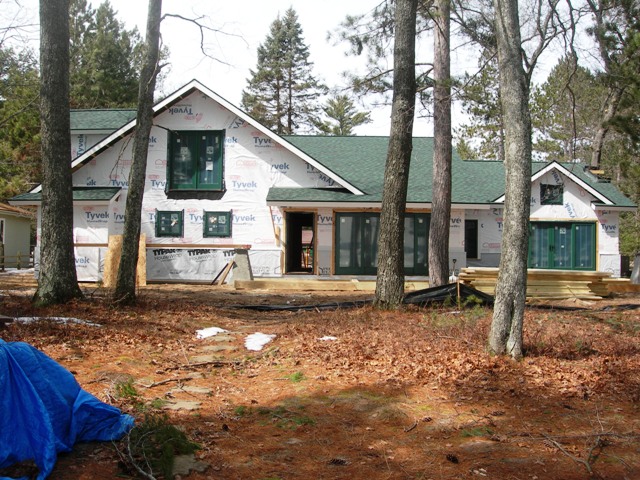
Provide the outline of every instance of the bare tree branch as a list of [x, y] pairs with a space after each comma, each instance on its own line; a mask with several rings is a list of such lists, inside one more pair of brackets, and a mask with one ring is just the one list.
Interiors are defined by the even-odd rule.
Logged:
[[174, 18], [193, 24], [198, 28], [200, 35], [200, 50], [206, 57], [219, 63], [228, 66], [232, 66], [227, 62], [222, 60], [214, 55], [208, 53], [205, 41], [207, 32], [224, 35], [224, 36], [237, 38], [244, 41], [248, 47], [248, 42], [240, 35], [229, 33], [217, 28], [212, 27], [203, 23], [202, 20], [208, 17], [202, 15], [195, 18], [189, 18], [178, 14], [168, 13], [163, 15], [161, 21], [165, 20], [167, 18]]

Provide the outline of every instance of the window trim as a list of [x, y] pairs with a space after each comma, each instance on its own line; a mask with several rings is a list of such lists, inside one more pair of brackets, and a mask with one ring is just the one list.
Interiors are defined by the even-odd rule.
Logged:
[[[184, 210], [156, 210], [156, 215], [155, 236], [158, 238], [182, 238], [184, 235]], [[161, 219], [164, 215], [168, 215], [170, 214], [178, 214], [179, 226], [180, 232], [177, 234], [172, 232], [170, 233], [161, 233]]]
[[[191, 192], [200, 194], [205, 193], [209, 194], [224, 191], [225, 187], [224, 176], [224, 161], [226, 130], [177, 130], [168, 132], [167, 149], [167, 181], [166, 192], [169, 193]], [[195, 177], [190, 184], [178, 184], [175, 180], [176, 173], [175, 168], [176, 163], [175, 159], [176, 137], [179, 135], [184, 136], [190, 142], [195, 142], [197, 148], [190, 163], [193, 171], [192, 178]], [[214, 141], [217, 137], [220, 146], [217, 155], [214, 149], [214, 160], [213, 170], [215, 177], [215, 183], [199, 185], [200, 173], [198, 166], [200, 155], [200, 140], [197, 136], [211, 135]]]
[[[232, 210], [228, 211], [203, 211], [203, 238], [228, 238], [232, 237]], [[219, 217], [225, 218], [226, 223], [228, 227], [226, 232], [220, 233], [209, 233], [207, 230], [207, 226], [209, 223], [209, 218], [215, 215]]]

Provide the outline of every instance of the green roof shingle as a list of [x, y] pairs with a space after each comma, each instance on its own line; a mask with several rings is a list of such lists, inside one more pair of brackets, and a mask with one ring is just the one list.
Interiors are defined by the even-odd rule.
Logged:
[[[121, 188], [119, 187], [73, 187], [73, 201], [110, 201], [114, 196], [120, 192]], [[42, 201], [42, 192], [29, 192], [12, 197], [11, 202], [27, 202]]]
[[[267, 201], [381, 203], [388, 143], [388, 137], [348, 136], [284, 136], [286, 140], [351, 184], [363, 191], [366, 195], [354, 195], [343, 190], [304, 188], [271, 188]], [[497, 161], [462, 161], [454, 150], [452, 162], [452, 204], [491, 204], [505, 193], [504, 163]], [[432, 177], [433, 137], [414, 137], [407, 197], [407, 203], [430, 203], [432, 199]], [[560, 164], [571, 173], [620, 207], [635, 207], [613, 184], [604, 182], [585, 171], [581, 164]], [[535, 161], [532, 165], [533, 175], [549, 164]]]

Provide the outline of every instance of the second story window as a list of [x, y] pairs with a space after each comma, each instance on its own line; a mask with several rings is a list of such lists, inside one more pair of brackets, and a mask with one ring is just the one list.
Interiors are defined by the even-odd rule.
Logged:
[[169, 190], [200, 191], [221, 191], [223, 187], [223, 149], [224, 131], [181, 131], [179, 132], [171, 132], [169, 136], [169, 153], [168, 164]]

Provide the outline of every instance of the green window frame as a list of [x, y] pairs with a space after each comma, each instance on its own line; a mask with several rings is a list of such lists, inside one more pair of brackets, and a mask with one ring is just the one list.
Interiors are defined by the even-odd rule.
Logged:
[[530, 227], [529, 250], [529, 268], [567, 270], [581, 270], [592, 271], [596, 269], [596, 224], [592, 222], [531, 222]]
[[156, 211], [156, 237], [182, 237], [184, 233], [184, 210], [179, 211]]
[[203, 233], [204, 237], [231, 237], [232, 215], [230, 211], [204, 211], [203, 220], [204, 223], [203, 228]]
[[175, 131], [169, 132], [169, 147], [167, 167], [168, 189], [172, 191], [223, 191], [223, 169], [224, 141], [225, 131]]
[[563, 205], [563, 184], [544, 184], [540, 183], [540, 199], [541, 205]]
[[[335, 212], [335, 251], [334, 266], [335, 274], [342, 275], [375, 275], [377, 271], [377, 255], [380, 224], [379, 220], [380, 214], [371, 212]], [[406, 213], [405, 218], [404, 249], [404, 267], [406, 275], [428, 275], [427, 247], [430, 215], [420, 213]]]

